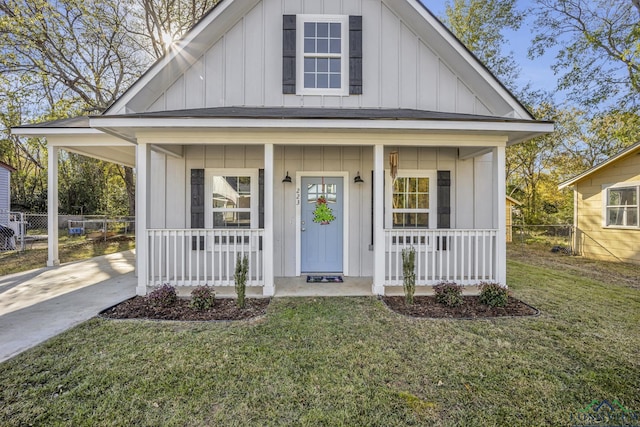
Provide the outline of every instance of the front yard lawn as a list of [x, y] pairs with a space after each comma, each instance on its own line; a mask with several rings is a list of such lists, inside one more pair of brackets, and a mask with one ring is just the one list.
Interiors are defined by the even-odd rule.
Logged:
[[592, 401], [615, 400], [631, 414], [640, 412], [640, 291], [630, 286], [592, 280], [569, 270], [560, 271], [536, 267], [521, 261], [509, 261], [508, 278], [516, 297], [542, 310], [539, 317], [486, 320], [414, 320], [390, 312], [376, 298], [274, 299], [263, 319], [237, 323], [170, 323], [94, 319], [0, 365], [0, 426], [65, 425], [171, 426], [238, 425], [396, 426], [400, 425], [525, 426], [588, 424], [575, 419]]

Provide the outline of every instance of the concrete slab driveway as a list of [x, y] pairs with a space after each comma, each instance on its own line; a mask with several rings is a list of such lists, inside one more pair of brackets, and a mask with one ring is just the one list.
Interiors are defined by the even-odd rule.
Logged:
[[135, 295], [136, 280], [134, 276], [135, 256], [133, 250], [65, 264], [57, 267], [45, 268], [0, 277], [0, 363], [94, 316], [100, 311], [121, 301]]

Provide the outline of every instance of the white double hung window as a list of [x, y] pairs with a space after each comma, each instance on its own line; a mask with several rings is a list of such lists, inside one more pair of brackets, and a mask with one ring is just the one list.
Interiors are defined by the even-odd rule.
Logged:
[[242, 229], [257, 228], [258, 224], [258, 170], [240, 169], [235, 170], [227, 169], [216, 170], [208, 168], [205, 172], [205, 228], [231, 228]]
[[437, 220], [436, 198], [437, 184], [437, 171], [400, 171], [394, 180], [387, 172], [385, 197], [386, 211], [385, 228], [418, 229], [436, 228]]
[[604, 225], [608, 227], [626, 227], [639, 228], [640, 205], [639, 207], [640, 193], [640, 183], [629, 185], [628, 184], [605, 187], [603, 193], [604, 205]]
[[348, 48], [348, 16], [324, 15], [297, 15], [297, 22], [297, 70], [298, 93], [313, 95], [348, 95], [348, 67], [349, 63]]

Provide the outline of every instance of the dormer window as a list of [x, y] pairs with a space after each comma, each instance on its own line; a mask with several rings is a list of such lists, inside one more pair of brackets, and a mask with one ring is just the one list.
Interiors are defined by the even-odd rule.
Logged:
[[347, 78], [348, 70], [348, 30], [348, 16], [334, 16], [298, 15], [298, 28], [302, 29], [298, 35], [298, 82], [297, 93], [302, 94], [348, 95], [348, 82]]
[[362, 17], [341, 15], [283, 15], [283, 94], [348, 96], [362, 94]]

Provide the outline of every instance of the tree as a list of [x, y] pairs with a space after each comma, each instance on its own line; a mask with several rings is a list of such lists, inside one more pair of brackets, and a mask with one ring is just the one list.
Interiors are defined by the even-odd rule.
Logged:
[[214, 6], [220, 1], [218, 0], [139, 0], [132, 9], [134, 14], [127, 25], [128, 32], [133, 35], [134, 39], [145, 52], [153, 59], [159, 58], [167, 52], [173, 42], [177, 40]]
[[[5, 129], [31, 121], [38, 122], [103, 111], [117, 99], [142, 73], [152, 62], [166, 52], [172, 40], [180, 36], [215, 4], [217, 0], [61, 0], [54, 2], [43, 0], [0, 0], [0, 95], [7, 94], [6, 108], [0, 108], [1, 132], [2, 159], [11, 159], [27, 162], [19, 165], [19, 174], [25, 174], [25, 182], [14, 180], [16, 190], [25, 189], [26, 177], [33, 175], [34, 182], [41, 183], [46, 181], [46, 164], [38, 161], [26, 147], [34, 148], [38, 154], [44, 147], [41, 140], [27, 140], [10, 135]], [[108, 209], [109, 198], [98, 202], [87, 190], [99, 195], [100, 189], [93, 185], [81, 188], [93, 178], [73, 173], [67, 166], [79, 167], [85, 173], [109, 174], [102, 183], [120, 180], [121, 185], [111, 185], [115, 189], [126, 188], [127, 204], [130, 216], [135, 213], [134, 178], [132, 168], [108, 166], [96, 160], [78, 161], [75, 155], [68, 155], [60, 161], [69, 163], [65, 167], [66, 202], [60, 204], [68, 210], [81, 203], [96, 211]], [[27, 194], [43, 194], [41, 189], [18, 196], [30, 207], [36, 207], [27, 198]], [[21, 97], [8, 96], [20, 92]]]
[[127, 7], [118, 0], [109, 1], [95, 0], [69, 0], [54, 2], [43, 0], [0, 0], [0, 73], [28, 74], [41, 83], [42, 94], [49, 99], [49, 107], [63, 99], [72, 101], [69, 113], [73, 115], [83, 111], [101, 111], [113, 102], [120, 93], [134, 81], [144, 68], [144, 64], [127, 43], [128, 38], [124, 25], [124, 18], [127, 14]]
[[536, 16], [535, 24], [538, 32], [529, 53], [531, 57], [539, 57], [552, 48], [558, 48], [554, 70], [559, 76], [558, 89], [567, 90], [570, 98], [577, 103], [588, 107], [611, 106], [627, 111], [640, 106], [640, 7], [636, 0], [537, 0], [537, 7], [532, 10]]
[[515, 83], [520, 71], [518, 66], [513, 58], [512, 52], [504, 52], [505, 40], [504, 30], [518, 30], [522, 24], [524, 13], [516, 8], [516, 0], [453, 0], [453, 4], [447, 2], [445, 23], [456, 36], [506, 85], [512, 90], [516, 90]]

